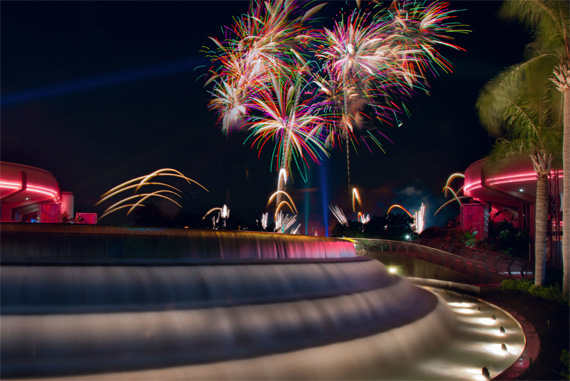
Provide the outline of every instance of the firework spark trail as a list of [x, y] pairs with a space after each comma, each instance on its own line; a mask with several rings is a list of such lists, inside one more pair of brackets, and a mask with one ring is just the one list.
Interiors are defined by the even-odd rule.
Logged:
[[[461, 173], [453, 173], [453, 174], [449, 176], [444, 187], [444, 194], [447, 198], [447, 193], [448, 189], [453, 189], [449, 187], [451, 183], [455, 178], [465, 178], [465, 175]], [[464, 186], [462, 186], [454, 193], [458, 194], [462, 191]]]
[[[272, 194], [268, 200], [267, 205], [268, 205], [275, 199], [277, 195], [282, 195], [288, 198], [289, 202], [287, 202], [287, 204], [290, 208], [293, 213], [298, 214], [297, 208], [296, 208], [295, 204], [290, 196], [287, 192], [278, 190]], [[282, 201], [278, 206], [278, 208], [282, 205], [280, 204], [287, 201]], [[277, 213], [279, 211], [276, 211], [276, 215]]]
[[425, 226], [425, 207], [424, 203], [422, 203], [420, 208], [418, 211], [414, 212], [414, 229], [417, 234], [419, 234], [424, 230]]
[[412, 218], [414, 218], [412, 214], [406, 209], [402, 206], [398, 204], [394, 204], [390, 206], [387, 212], [388, 215], [394, 208], [398, 208], [402, 210], [409, 216]]
[[264, 212], [266, 213], [263, 213], [260, 221], [260, 225], [263, 231], [266, 231], [268, 226], [268, 212]]
[[329, 208], [339, 223], [343, 226], [348, 226], [348, 221], [344, 213], [341, 208], [336, 205], [334, 206], [329, 204]]
[[[130, 208], [125, 215], [129, 215], [136, 207], [144, 207], [143, 202], [152, 197], [164, 198], [182, 208], [180, 204], [170, 197], [163, 194], [168, 193], [181, 198], [180, 189], [168, 184], [160, 182], [153, 182], [152, 179], [159, 176], [165, 176], [184, 179], [189, 184], [194, 184], [200, 186], [203, 190], [209, 191], [204, 186], [192, 179], [186, 176], [179, 171], [169, 168], [162, 168], [147, 175], [138, 177], [127, 181], [119, 185], [114, 187], [101, 195], [99, 201], [94, 205], [96, 206], [125, 191], [134, 188], [134, 195], [124, 198], [108, 207], [101, 216], [100, 219], [121, 209], [128, 207]], [[136, 194], [137, 191], [144, 186], [160, 186], [169, 188], [174, 190], [163, 189], [148, 193]], [[125, 202], [138, 198], [139, 200], [133, 204], [125, 204]]]
[[292, 215], [284, 214], [280, 211], [276, 216], [275, 221], [275, 227], [274, 231], [281, 233], [287, 233], [288, 230], [290, 234], [299, 234], [300, 223], [298, 226], [294, 227], [293, 226], [296, 222], [297, 215]]
[[434, 214], [434, 216], [442, 209], [447, 205], [451, 204], [453, 201], [457, 201], [460, 206], [462, 206], [461, 199], [466, 199], [471, 197], [465, 195], [461, 196], [459, 194], [465, 189], [463, 184], [457, 191], [453, 189], [450, 185], [452, 181], [456, 178], [465, 178], [464, 174], [460, 173], [454, 173], [449, 176], [443, 189], [443, 192], [446, 198], [449, 192], [451, 192], [454, 198], [446, 202], [438, 208]]
[[362, 223], [363, 225], [368, 223], [370, 220], [370, 215], [368, 214], [364, 214], [360, 212], [358, 214], [358, 222]]
[[352, 191], [352, 204], [353, 212], [356, 212], [356, 207], [355, 209], [356, 203], [357, 201], [358, 205], [361, 205], [361, 202], [359, 194], [357, 188], [353, 188]]
[[202, 220], [205, 220], [206, 217], [213, 212], [217, 211], [219, 212], [219, 216], [223, 219], [228, 219], [230, 214], [230, 209], [225, 204], [221, 207], [215, 207], [211, 209], [203, 216]]

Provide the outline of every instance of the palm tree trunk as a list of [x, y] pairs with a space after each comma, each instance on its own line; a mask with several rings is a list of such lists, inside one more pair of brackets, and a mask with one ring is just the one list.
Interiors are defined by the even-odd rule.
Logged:
[[566, 86], [563, 92], [564, 104], [564, 120], [563, 124], [564, 128], [563, 143], [563, 195], [562, 199], [563, 213], [562, 249], [563, 271], [563, 295], [569, 295], [570, 261], [570, 87]]
[[570, 62], [564, 61], [558, 67], [554, 69], [554, 74], [551, 78], [554, 83], [563, 96], [563, 195], [562, 199], [563, 215], [562, 238], [563, 281], [563, 295], [569, 295], [570, 271]]
[[548, 177], [542, 173], [538, 173], [535, 207], [535, 286], [539, 286], [543, 284], [545, 279], [546, 246], [548, 217]]

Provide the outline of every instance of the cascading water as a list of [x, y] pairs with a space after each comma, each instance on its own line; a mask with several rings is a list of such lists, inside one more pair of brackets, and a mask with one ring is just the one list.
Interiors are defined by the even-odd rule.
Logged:
[[445, 346], [454, 333], [457, 318], [439, 297], [387, 272], [379, 261], [358, 257], [351, 242], [321, 237], [288, 236], [280, 234], [238, 232], [191, 231], [182, 229], [143, 229], [99, 226], [6, 224], [2, 226], [0, 282], [1, 304], [0, 346], [2, 379], [39, 377], [101, 379], [366, 379], [387, 377], [394, 372]]

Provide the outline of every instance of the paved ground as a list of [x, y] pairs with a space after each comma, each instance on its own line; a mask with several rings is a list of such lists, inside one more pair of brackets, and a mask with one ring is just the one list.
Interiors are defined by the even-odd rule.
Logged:
[[[497, 305], [513, 314], [522, 316], [535, 330], [540, 343], [532, 342], [532, 338], [527, 344], [535, 347], [539, 345], [538, 358], [533, 358], [525, 372], [515, 378], [518, 380], [564, 380], [560, 374], [564, 369], [565, 365], [559, 360], [564, 349], [568, 350], [570, 345], [569, 318], [569, 306], [547, 301], [543, 299], [522, 293], [510, 291], [493, 291], [482, 295], [482, 299]], [[510, 379], [505, 376], [497, 379]]]

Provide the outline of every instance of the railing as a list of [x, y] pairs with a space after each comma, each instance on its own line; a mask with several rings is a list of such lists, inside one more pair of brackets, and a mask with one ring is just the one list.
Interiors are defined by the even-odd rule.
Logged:
[[509, 278], [516, 279], [529, 278], [533, 277], [533, 267], [531, 263], [493, 253], [460, 246], [454, 246], [437, 248], [426, 245], [432, 243], [425, 240], [414, 241], [414, 243], [408, 242], [374, 239], [359, 239], [352, 239], [357, 250], [366, 250], [395, 253], [402, 253], [409, 257], [415, 258], [445, 267], [472, 277], [478, 281], [489, 283], [498, 279], [505, 279]]
[[499, 273], [504, 274], [513, 279], [534, 278], [534, 264], [528, 261], [515, 258], [484, 250], [453, 244], [442, 242], [437, 243], [434, 241], [426, 239], [419, 239], [413, 242], [425, 246], [434, 247], [444, 251], [485, 263]]

